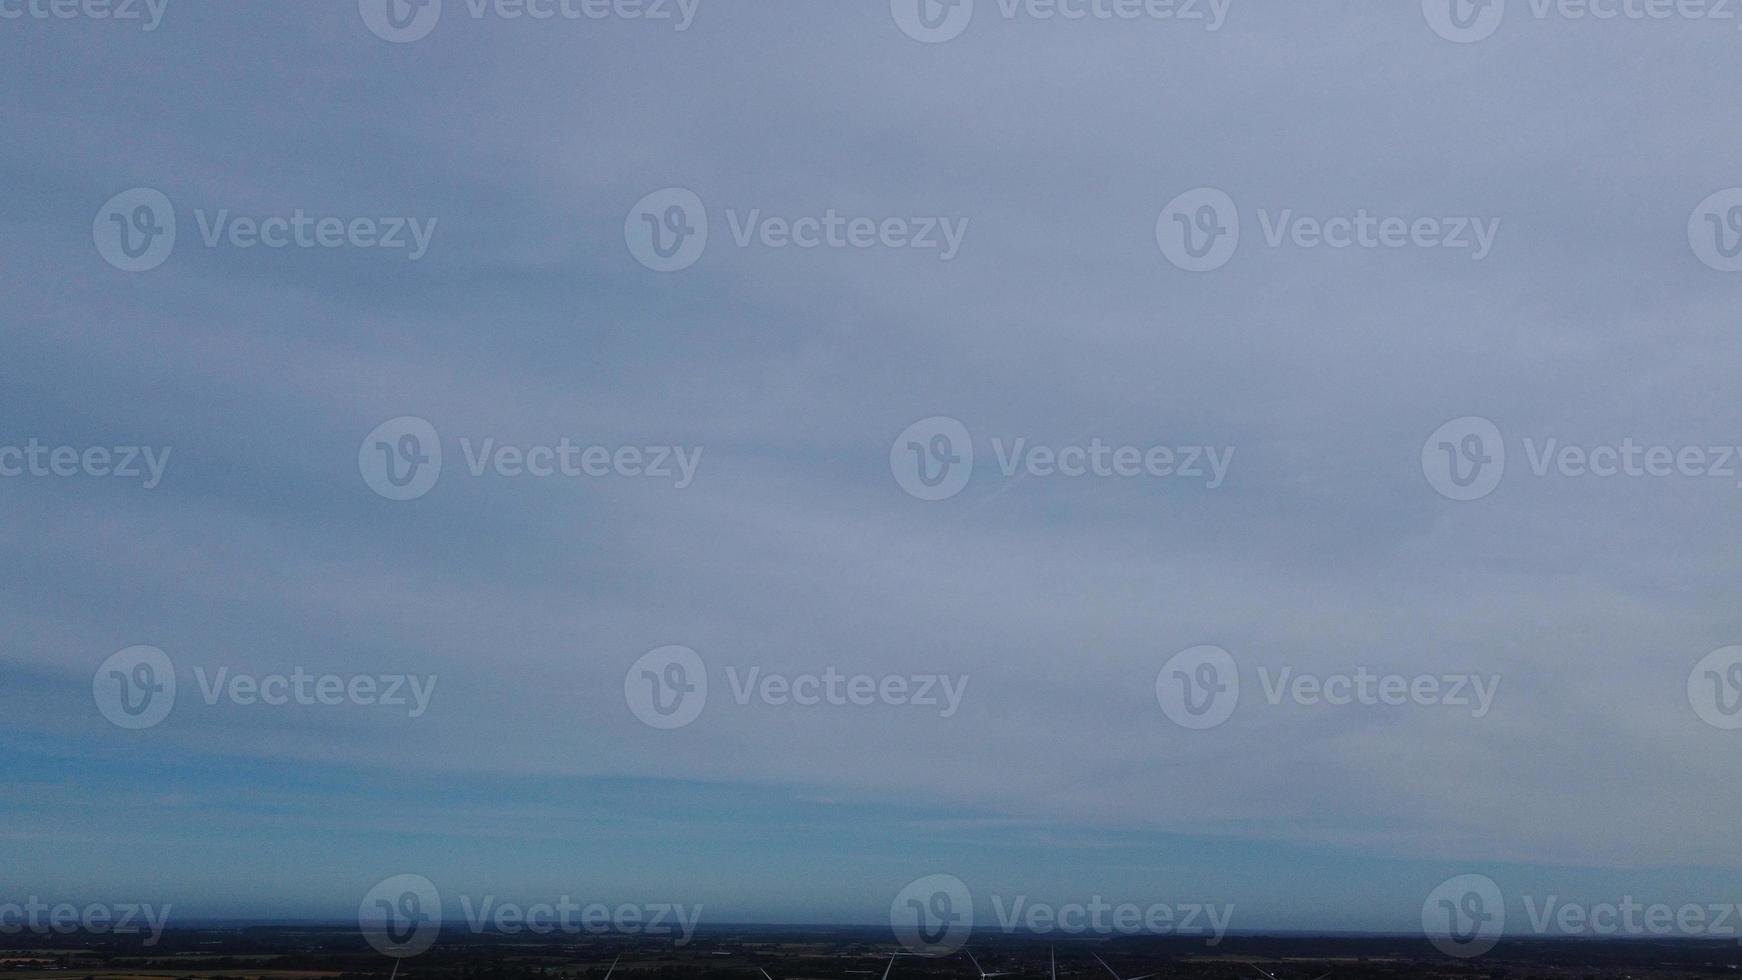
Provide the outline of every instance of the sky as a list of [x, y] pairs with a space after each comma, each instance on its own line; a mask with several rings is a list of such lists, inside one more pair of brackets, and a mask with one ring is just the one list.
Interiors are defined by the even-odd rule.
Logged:
[[[996, 901], [1232, 904], [1235, 929], [1415, 930], [1436, 886], [1465, 874], [1491, 878], [1522, 922], [1523, 900], [1731, 902], [1742, 885], [1739, 609], [1742, 411], [1735, 402], [1742, 142], [1734, 96], [1741, 15], [1587, 18], [1525, 0], [1447, 12], [1423, 3], [1065, 4], [1079, 19], [1037, 5], [703, 0], [696, 7], [586, 6], [536, 19], [470, 0], [388, 12], [379, 0], [170, 0], [130, 21], [47, 0], [0, 0], [0, 474], [0, 614], [1, 901], [168, 902], [184, 917], [349, 917], [378, 881], [411, 872], [457, 898], [703, 903], [710, 921], [883, 923], [905, 885], [937, 873], [961, 879], [983, 917]], [[251, 685], [296, 673], [333, 695], [263, 703]], [[1397, 701], [1325, 698], [1359, 674], [1396, 678]], [[126, 709], [163, 668], [153, 718]]]

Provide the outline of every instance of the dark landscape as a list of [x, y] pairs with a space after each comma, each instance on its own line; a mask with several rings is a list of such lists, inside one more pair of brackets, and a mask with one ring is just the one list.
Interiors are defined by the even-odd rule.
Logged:
[[[169, 930], [153, 948], [144, 946], [143, 937], [0, 935], [0, 975], [9, 980], [336, 980], [392, 976], [430, 980], [603, 980], [612, 971], [621, 980], [764, 980], [839, 980], [922, 980], [977, 980], [976, 967], [964, 953], [932, 958], [901, 954], [886, 930], [752, 926], [703, 928], [689, 944], [627, 936], [522, 937], [481, 933], [450, 924], [432, 950], [397, 962], [372, 951], [355, 930], [332, 926], [235, 925]], [[1487, 955], [1463, 961], [1442, 955], [1421, 937], [1229, 935], [1218, 946], [1174, 937], [1053, 937], [1000, 934], [976, 935], [970, 948], [987, 974], [1048, 979], [1055, 954], [1058, 977], [1068, 980], [1112, 980], [1097, 955], [1123, 977], [1200, 978], [1207, 980], [1320, 980], [1452, 978], [1607, 980], [1737, 976], [1742, 969], [1742, 948], [1732, 941], [1522, 939], [1503, 941]]]

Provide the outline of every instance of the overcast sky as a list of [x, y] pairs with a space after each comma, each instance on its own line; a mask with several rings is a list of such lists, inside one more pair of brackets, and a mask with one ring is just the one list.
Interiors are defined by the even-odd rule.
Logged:
[[[1695, 665], [1742, 639], [1742, 462], [1707, 450], [1742, 444], [1740, 274], [1725, 268], [1742, 219], [1717, 192], [1742, 184], [1738, 19], [1574, 19], [1515, 0], [1488, 37], [1459, 36], [1416, 3], [1233, 1], [1212, 20], [1053, 18], [991, 0], [935, 31], [887, 0], [702, 0], [691, 19], [509, 17], [459, 0], [401, 32], [354, 1], [170, 0], [155, 22], [53, 16], [44, 0], [1, 0], [0, 165], [0, 436], [5, 543], [0, 900], [173, 901], [184, 915], [343, 916], [383, 877], [417, 872], [453, 894], [705, 903], [711, 920], [879, 922], [911, 879], [952, 873], [981, 896], [1234, 903], [1237, 927], [1414, 929], [1428, 892], [1454, 874], [1488, 874], [1509, 894], [1732, 901], [1742, 883], [1736, 657]], [[1361, 669], [1405, 679], [1481, 677], [1492, 703], [1328, 704], [1267, 688], [1284, 669], [1322, 681]], [[792, 704], [733, 688], [754, 667], [763, 676], [947, 677], [960, 703]], [[209, 684], [303, 673], [435, 679], [426, 705], [260, 703]], [[99, 703], [110, 655], [146, 644], [174, 664], [174, 710], [144, 729], [112, 724]], [[690, 724], [656, 728], [635, 711], [638, 657], [675, 644], [705, 664], [708, 699]], [[1210, 644], [1229, 653], [1241, 690], [1225, 721], [1194, 729], [1163, 705], [1175, 654]], [[1536, 456], [1554, 446], [1700, 448], [1709, 472], [1600, 476]], [[390, 500], [359, 455], [399, 454], [407, 416], [438, 434], [443, 469], [415, 500]], [[1508, 456], [1498, 485], [1465, 492], [1423, 462], [1473, 446], [1449, 420], [1489, 420]], [[641, 458], [544, 478], [469, 457], [502, 446], [559, 448], [562, 440]], [[934, 464], [941, 417], [961, 424], [975, 457], [952, 496], [912, 491], [910, 440]], [[175, 245], [152, 269], [128, 271], [105, 235], [147, 232], [141, 187], [174, 209]], [[1032, 448], [1132, 447], [1135, 474], [1063, 476], [1032, 455], [1001, 463]], [[1239, 246], [1197, 272], [1168, 237], [1229, 205]], [[695, 227], [700, 203], [706, 246], [666, 272], [636, 229]], [[244, 223], [300, 213], [337, 243], [257, 244]], [[93, 473], [88, 448], [152, 447], [161, 479]], [[783, 222], [834, 214], [837, 240], [784, 248]], [[31, 442], [81, 451], [71, 476], [30, 468]], [[691, 453], [692, 478], [644, 474], [660, 446]]]

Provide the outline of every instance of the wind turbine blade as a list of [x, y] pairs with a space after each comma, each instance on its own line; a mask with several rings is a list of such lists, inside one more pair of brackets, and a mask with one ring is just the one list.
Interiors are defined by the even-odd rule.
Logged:
[[621, 958], [621, 953], [616, 957], [613, 961], [605, 976], [604, 980], [609, 980], [617, 965]]
[[883, 980], [888, 980], [897, 956], [899, 954], [892, 954], [889, 962], [883, 975]]
[[1102, 965], [1115, 980], [1123, 980], [1111, 966], [1107, 964], [1105, 960], [1100, 957], [1098, 953], [1093, 955], [1095, 959]]
[[964, 948], [964, 952], [968, 955], [976, 970], [983, 977], [985, 976], [985, 972], [970, 949]]
[[1056, 948], [1049, 947], [1049, 956], [1051, 964], [1051, 980], [1057, 980], [1056, 965]]
[[773, 979], [764, 968], [758, 967], [759, 970], [767, 980], [773, 980]]

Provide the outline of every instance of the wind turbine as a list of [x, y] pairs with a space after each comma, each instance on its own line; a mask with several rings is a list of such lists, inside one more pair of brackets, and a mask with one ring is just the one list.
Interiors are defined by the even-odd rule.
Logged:
[[603, 980], [609, 980], [617, 965], [621, 958], [621, 952], [614, 959]]
[[980, 980], [990, 980], [990, 978], [999, 977], [1009, 975], [1008, 971], [1004, 972], [988, 973], [982, 968], [977, 959], [969, 949], [964, 948], [979, 974]]
[[1104, 967], [1115, 980], [1149, 980], [1157, 974], [1151, 974], [1130, 978], [1120, 977], [1118, 973], [1097, 954], [1093, 954], [1095, 959]]

